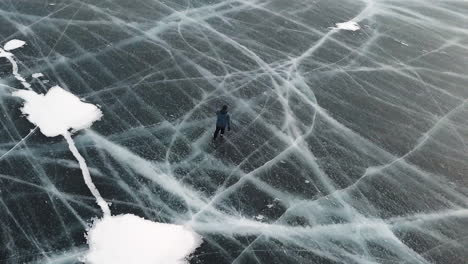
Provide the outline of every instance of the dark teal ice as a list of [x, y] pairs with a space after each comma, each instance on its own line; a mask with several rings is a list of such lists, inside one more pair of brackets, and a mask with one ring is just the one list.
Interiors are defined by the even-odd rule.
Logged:
[[[13, 51], [21, 74], [37, 93], [44, 93], [56, 84], [89, 102], [100, 106], [105, 116], [89, 129], [74, 134], [76, 146], [88, 164], [94, 183], [114, 214], [132, 213], [153, 221], [188, 225], [204, 237], [204, 243], [191, 258], [190, 263], [205, 264], [333, 264], [397, 264], [468, 264], [468, 3], [462, 0], [440, 1], [406, 0], [206, 0], [202, 1], [112, 0], [2, 0], [0, 4], [0, 47], [12, 39], [24, 40], [28, 45]], [[85, 235], [89, 222], [103, 214], [82, 178], [80, 169], [63, 138], [46, 138], [20, 114], [21, 100], [12, 96], [12, 92], [25, 88], [12, 73], [10, 61], [0, 57], [0, 264], [79, 263], [87, 248]], [[211, 143], [216, 121], [216, 111], [228, 104], [233, 126], [222, 142]], [[356, 31], [335, 29], [336, 23], [355, 21], [361, 28]]]

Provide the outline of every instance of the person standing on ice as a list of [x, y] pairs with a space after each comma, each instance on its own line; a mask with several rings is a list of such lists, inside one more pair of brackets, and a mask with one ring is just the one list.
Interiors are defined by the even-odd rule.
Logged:
[[228, 107], [227, 105], [223, 105], [222, 109], [216, 113], [217, 115], [216, 128], [214, 134], [213, 140], [215, 140], [220, 132], [221, 132], [221, 137], [223, 137], [225, 130], [226, 126], [229, 132], [230, 130], [230, 116], [227, 111]]

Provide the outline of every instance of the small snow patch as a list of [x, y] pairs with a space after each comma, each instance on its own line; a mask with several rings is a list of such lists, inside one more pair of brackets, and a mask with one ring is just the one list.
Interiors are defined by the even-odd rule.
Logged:
[[260, 214], [256, 216], [255, 215], [255, 219], [260, 221], [265, 219], [265, 216], [264, 216]]
[[21, 40], [14, 39], [9, 41], [4, 45], [4, 50], [8, 51], [16, 49], [21, 47], [25, 45], [26, 44], [25, 42]]
[[336, 29], [339, 29], [351, 31], [356, 31], [360, 29], [362, 29], [361, 28], [358, 23], [357, 23], [353, 21], [347, 21], [349, 22], [340, 23], [336, 23]]
[[35, 73], [31, 75], [33, 76], [31, 77], [35, 78], [39, 78], [45, 76], [41, 73]]
[[53, 86], [45, 95], [36, 93], [32, 91], [20, 90], [13, 93], [13, 95], [22, 98], [25, 102], [21, 110], [27, 117], [30, 122], [38, 126], [44, 135], [50, 137], [67, 134], [70, 129], [76, 131], [90, 127], [92, 123], [98, 120], [102, 117], [102, 113], [97, 106], [81, 101], [78, 97], [58, 86]]
[[131, 214], [109, 216], [97, 221], [92, 228], [88, 231], [87, 238], [90, 248], [88, 252], [84, 257], [83, 261], [89, 264], [155, 264], [159, 263], [170, 264], [183, 264], [188, 263], [186, 259], [202, 242], [201, 236], [186, 227], [178, 225], [158, 223], [147, 220]]
[[269, 204], [265, 206], [268, 206], [266, 207], [270, 209], [274, 207], [274, 204]]
[[305, 184], [306, 182], [307, 184], [311, 182], [309, 180], [305, 180]]

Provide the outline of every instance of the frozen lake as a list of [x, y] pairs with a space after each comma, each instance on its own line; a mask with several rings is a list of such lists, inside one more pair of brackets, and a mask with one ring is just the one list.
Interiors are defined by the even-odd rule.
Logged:
[[[30, 85], [33, 92], [44, 93], [57, 84], [90, 103], [99, 105], [104, 116], [91, 127], [74, 135], [74, 142], [87, 164], [94, 183], [114, 214], [134, 214], [152, 221], [188, 226], [203, 237], [203, 243], [192, 255], [190, 263], [207, 264], [381, 263], [468, 264], [468, 2], [462, 0], [444, 1], [403, 0], [224, 0], [166, 0], [81, 0], [0, 1], [0, 47], [12, 39], [24, 40], [26, 45], [11, 51], [17, 63], [19, 74], [13, 74], [9, 57], [0, 57], [0, 263], [78, 263], [88, 250], [85, 234], [92, 220], [102, 216], [102, 212], [84, 181], [80, 167], [63, 137], [47, 138], [21, 115], [21, 100], [11, 94]], [[211, 142], [217, 112], [223, 104], [228, 104], [233, 124], [224, 141]]]

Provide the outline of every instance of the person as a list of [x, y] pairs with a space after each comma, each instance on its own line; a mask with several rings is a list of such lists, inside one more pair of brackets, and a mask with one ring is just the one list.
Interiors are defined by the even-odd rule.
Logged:
[[214, 134], [213, 140], [215, 140], [220, 132], [221, 132], [221, 137], [223, 137], [225, 130], [226, 126], [229, 132], [230, 130], [230, 124], [231, 126], [230, 120], [230, 116], [227, 111], [228, 107], [227, 105], [223, 105], [222, 109], [221, 110], [216, 112], [217, 116], [216, 127]]

